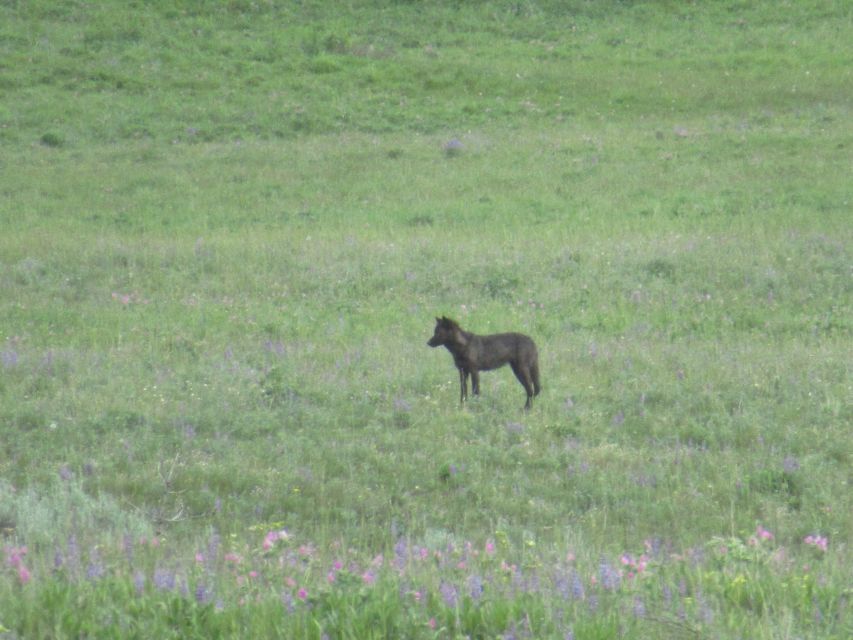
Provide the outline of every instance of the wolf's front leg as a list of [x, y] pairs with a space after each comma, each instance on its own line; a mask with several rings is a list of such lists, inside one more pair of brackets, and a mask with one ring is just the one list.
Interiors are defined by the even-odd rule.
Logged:
[[461, 368], [459, 369], [460, 379], [460, 404], [464, 403], [464, 402], [467, 397], [467, 384], [468, 372]]

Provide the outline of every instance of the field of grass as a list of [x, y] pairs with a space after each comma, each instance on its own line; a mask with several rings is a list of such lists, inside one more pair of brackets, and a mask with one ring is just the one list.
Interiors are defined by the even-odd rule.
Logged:
[[[658, 638], [845, 639], [853, 636], [853, 375], [853, 11], [847, 2], [509, 2], [49, 2], [0, 3], [0, 639], [35, 638]], [[447, 352], [426, 347], [437, 315], [449, 315], [474, 332], [524, 331], [539, 345], [544, 390], [529, 413], [521, 411], [525, 394], [508, 369], [482, 374], [482, 396], [459, 408], [457, 375]]]

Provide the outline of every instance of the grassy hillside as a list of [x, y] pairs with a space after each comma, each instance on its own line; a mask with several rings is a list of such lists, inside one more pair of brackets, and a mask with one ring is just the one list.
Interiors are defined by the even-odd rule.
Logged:
[[[364, 2], [84, 3], [0, 3], [0, 516], [5, 562], [0, 573], [0, 637], [225, 637], [846, 638], [852, 633], [850, 567], [853, 360], [851, 263], [853, 13], [846, 3]], [[521, 411], [525, 395], [508, 369], [482, 375], [483, 395], [461, 409], [451, 357], [426, 346], [436, 316], [447, 314], [475, 332], [525, 331], [540, 345], [544, 390], [529, 414]]]

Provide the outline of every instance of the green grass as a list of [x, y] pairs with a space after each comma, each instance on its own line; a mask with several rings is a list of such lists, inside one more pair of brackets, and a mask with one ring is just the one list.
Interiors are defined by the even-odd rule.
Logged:
[[[0, 637], [462, 637], [847, 638], [850, 634], [851, 438], [853, 393], [851, 210], [853, 15], [845, 3], [552, 3], [543, 1], [475, 3], [146, 3], [4, 3], [0, 11], [0, 429], [0, 519], [5, 559], [0, 575]], [[521, 411], [525, 394], [507, 369], [482, 375], [483, 395], [461, 409], [451, 358], [426, 346], [435, 316], [446, 313], [477, 333], [524, 330], [539, 344], [544, 391], [529, 414]], [[264, 549], [264, 535], [284, 528], [290, 536]], [[827, 538], [826, 551], [804, 541]]]

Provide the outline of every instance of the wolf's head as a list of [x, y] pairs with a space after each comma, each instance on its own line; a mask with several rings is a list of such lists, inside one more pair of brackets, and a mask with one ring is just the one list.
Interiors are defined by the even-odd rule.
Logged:
[[454, 341], [461, 329], [459, 325], [453, 320], [446, 317], [436, 318], [434, 334], [427, 343], [429, 347], [436, 347], [448, 344]]

